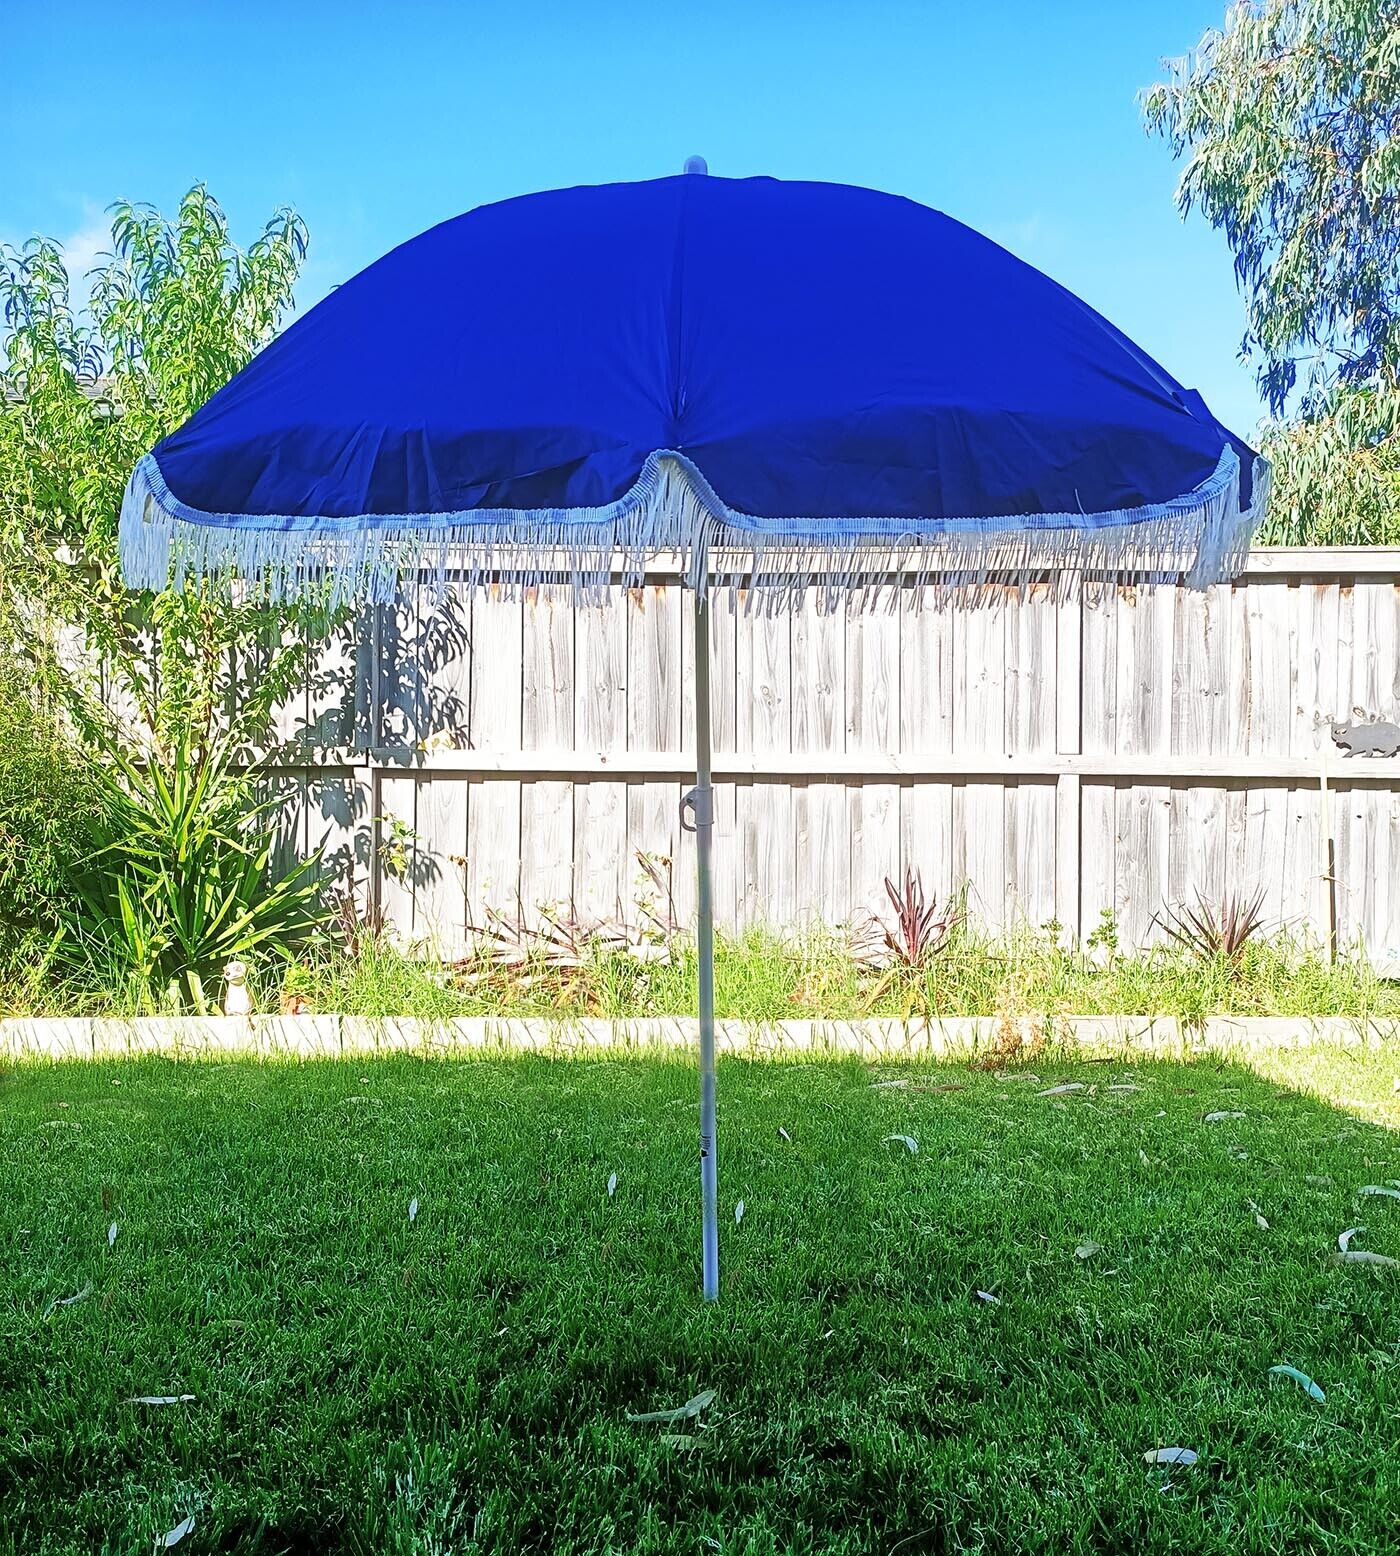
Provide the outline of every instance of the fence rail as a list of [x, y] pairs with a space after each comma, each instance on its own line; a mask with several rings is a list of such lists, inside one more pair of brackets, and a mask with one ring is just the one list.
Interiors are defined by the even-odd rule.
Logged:
[[[974, 912], [994, 926], [1022, 918], [1087, 935], [1109, 911], [1125, 945], [1152, 941], [1164, 905], [1262, 888], [1270, 919], [1367, 947], [1377, 961], [1400, 962], [1400, 759], [1345, 759], [1331, 742], [1328, 720], [1400, 715], [1400, 549], [1256, 551], [1239, 582], [1206, 590], [1105, 588], [1064, 599], [1046, 586], [975, 609], [945, 610], [913, 578], [878, 599], [826, 614], [815, 590], [786, 616], [718, 606], [712, 614], [717, 908], [723, 924], [845, 922], [880, 906], [883, 879], [911, 865], [940, 894], [966, 882]], [[582, 917], [632, 916], [641, 891], [637, 853], [672, 858], [678, 910], [692, 909], [691, 861], [679, 835], [678, 804], [692, 773], [690, 602], [666, 564], [607, 606], [574, 609], [565, 591], [542, 587], [524, 601], [480, 593], [436, 610], [410, 604], [368, 612], [325, 656], [303, 695], [279, 715], [289, 848], [326, 847], [404, 934], [456, 950], [486, 909], [571, 903]]]

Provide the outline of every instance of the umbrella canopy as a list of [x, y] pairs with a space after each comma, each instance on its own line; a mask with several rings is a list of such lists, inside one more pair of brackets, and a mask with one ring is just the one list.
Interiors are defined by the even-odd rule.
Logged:
[[834, 597], [909, 564], [962, 590], [970, 580], [1026, 583], [1048, 572], [1216, 581], [1238, 570], [1267, 483], [1267, 467], [1190, 392], [1075, 296], [956, 221], [906, 200], [843, 185], [682, 177], [559, 191], [489, 205], [436, 227], [377, 262], [313, 308], [136, 467], [121, 512], [121, 562], [131, 585], [160, 587], [191, 572], [262, 578], [275, 596], [315, 586], [336, 598], [388, 599], [407, 573], [530, 582], [565, 577], [584, 593], [618, 576], [631, 583], [657, 551], [680, 553], [696, 586], [696, 786], [682, 804], [696, 837], [703, 1291], [718, 1295], [708, 587], [715, 574], [748, 584], [769, 605], [818, 580]]
[[532, 579], [567, 576], [585, 588], [621, 569], [625, 582], [659, 551], [682, 553], [698, 582], [713, 553], [732, 577], [750, 583], [857, 585], [916, 552], [930, 576], [1023, 582], [1070, 567], [1115, 576], [1166, 575], [1206, 584], [1237, 572], [1263, 495], [1267, 467], [1157, 363], [1072, 293], [952, 218], [899, 197], [833, 184], [683, 176], [530, 195], [473, 210], [401, 245], [315, 306], [137, 466], [122, 514], [121, 560], [133, 586], [160, 586], [190, 570], [265, 577], [279, 595], [327, 579], [336, 597], [387, 598], [407, 569]]

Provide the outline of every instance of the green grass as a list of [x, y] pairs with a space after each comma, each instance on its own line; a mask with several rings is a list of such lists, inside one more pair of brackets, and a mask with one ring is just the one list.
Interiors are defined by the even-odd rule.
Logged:
[[[1165, 1014], [1197, 1019], [1211, 1014], [1400, 1016], [1400, 982], [1378, 977], [1363, 957], [1345, 957], [1332, 964], [1314, 948], [1286, 936], [1250, 944], [1237, 966], [1167, 947], [1131, 955], [1062, 949], [1051, 932], [1027, 929], [995, 938], [972, 929], [961, 933], [924, 971], [888, 978], [860, 967], [846, 942], [831, 932], [784, 938], [761, 931], [717, 940], [717, 1011], [723, 1017], [761, 1021], [813, 1015], [833, 1019], [912, 1013], [952, 1016], [1011, 1014]], [[312, 1009], [360, 1015], [556, 1015], [568, 1013], [621, 1017], [693, 1013], [695, 1006], [695, 965], [689, 941], [681, 939], [671, 965], [642, 965], [624, 954], [593, 955], [582, 969], [562, 975], [539, 963], [527, 967], [524, 979], [474, 964], [475, 981], [463, 985], [432, 960], [387, 947], [371, 947], [357, 957], [328, 955], [293, 968], [284, 985]]]
[[[1362, 955], [1346, 955], [1331, 964], [1315, 944], [1284, 934], [1251, 942], [1237, 963], [1197, 955], [1169, 945], [1130, 954], [1117, 952], [1111, 919], [1082, 948], [1066, 949], [1054, 927], [1023, 927], [996, 936], [967, 924], [923, 970], [888, 977], [857, 962], [849, 937], [831, 929], [786, 936], [758, 929], [717, 939], [717, 1011], [721, 1017], [759, 1021], [808, 1017], [847, 1019], [870, 1015], [1172, 1015], [1195, 1021], [1210, 1015], [1400, 1017], [1400, 980], [1379, 976]], [[540, 959], [508, 971], [484, 958], [447, 967], [425, 947], [368, 941], [354, 956], [326, 945], [291, 965], [254, 967], [252, 983], [261, 1009], [275, 1011], [293, 997], [309, 1012], [435, 1018], [473, 1015], [640, 1017], [694, 1013], [696, 978], [693, 942], [681, 934], [669, 963], [643, 963], [625, 953], [593, 949], [580, 967], [562, 970]], [[0, 970], [0, 1015], [150, 1014], [150, 991], [64, 981], [37, 960]]]
[[[157, 1536], [194, 1514], [185, 1553], [776, 1552], [1360, 1552], [1391, 1548], [1400, 1507], [1400, 1277], [1330, 1262], [1339, 1230], [1364, 1222], [1357, 1245], [1400, 1257], [1400, 1204], [1355, 1191], [1400, 1176], [1400, 1056], [1316, 1053], [1268, 1058], [1266, 1075], [1217, 1062], [1079, 1065], [1043, 1057], [1035, 1072], [726, 1063], [720, 1073], [724, 1300], [712, 1310], [698, 1302], [694, 1071], [678, 1061], [366, 1061], [296, 1065], [135, 1063], [16, 1068], [0, 1079], [0, 1552], [149, 1553]], [[677, 1405], [709, 1387], [719, 1396], [695, 1424], [672, 1428], [628, 1424], [625, 1413]], [[1195, 1470], [1148, 1469], [1143, 1451], [1178, 1444], [1200, 1452]], [[1321, 1406], [1269, 1367], [1296, 1365], [1326, 1389]], [[186, 1394], [195, 1401], [166, 1408], [125, 1403], [136, 1394]], [[1085, 1089], [1050, 1098], [1040, 1090], [1068, 1078]]]

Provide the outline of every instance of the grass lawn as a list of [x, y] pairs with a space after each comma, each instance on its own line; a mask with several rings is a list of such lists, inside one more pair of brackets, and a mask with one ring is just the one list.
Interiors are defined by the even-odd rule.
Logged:
[[[1341, 1230], [1364, 1223], [1352, 1247], [1400, 1257], [1400, 1200], [1357, 1192], [1400, 1176], [1399, 1055], [1274, 1058], [1268, 1075], [1218, 1062], [1078, 1065], [1051, 1059], [1000, 1076], [950, 1066], [871, 1071], [852, 1063], [724, 1064], [720, 1070], [723, 1300], [711, 1310], [699, 1303], [693, 1070], [678, 1061], [363, 1061], [292, 1066], [139, 1062], [9, 1070], [0, 1086], [0, 1553], [145, 1552], [192, 1514], [183, 1553], [768, 1552], [1368, 1552], [1392, 1548], [1400, 1512], [1400, 1271], [1331, 1262]], [[680, 1425], [627, 1421], [714, 1389], [714, 1403]], [[1200, 1453], [1195, 1469], [1149, 1468], [1143, 1452], [1177, 1445]], [[1292, 1364], [1322, 1385], [1324, 1404], [1269, 1367]], [[132, 1404], [134, 1395], [185, 1395], [182, 1404]]]

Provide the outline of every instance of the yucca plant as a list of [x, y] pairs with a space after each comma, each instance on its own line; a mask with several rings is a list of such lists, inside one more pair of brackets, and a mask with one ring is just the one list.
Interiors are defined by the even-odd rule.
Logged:
[[156, 1003], [172, 1000], [179, 1008], [205, 1009], [207, 987], [230, 961], [278, 960], [288, 955], [323, 922], [317, 854], [283, 869], [273, 861], [279, 830], [273, 816], [282, 799], [258, 796], [258, 769], [235, 766], [228, 748], [201, 748], [188, 733], [174, 741], [167, 752], [139, 762], [117, 751], [91, 767], [92, 806], [72, 883], [74, 897], [53, 947], [52, 958], [69, 970], [123, 982]]
[[1233, 967], [1238, 964], [1250, 942], [1261, 936], [1265, 926], [1263, 911], [1264, 893], [1262, 888], [1251, 895], [1229, 892], [1214, 902], [1197, 893], [1194, 907], [1181, 906], [1164, 909], [1157, 920], [1171, 940], [1182, 949], [1201, 960], [1220, 960]]

